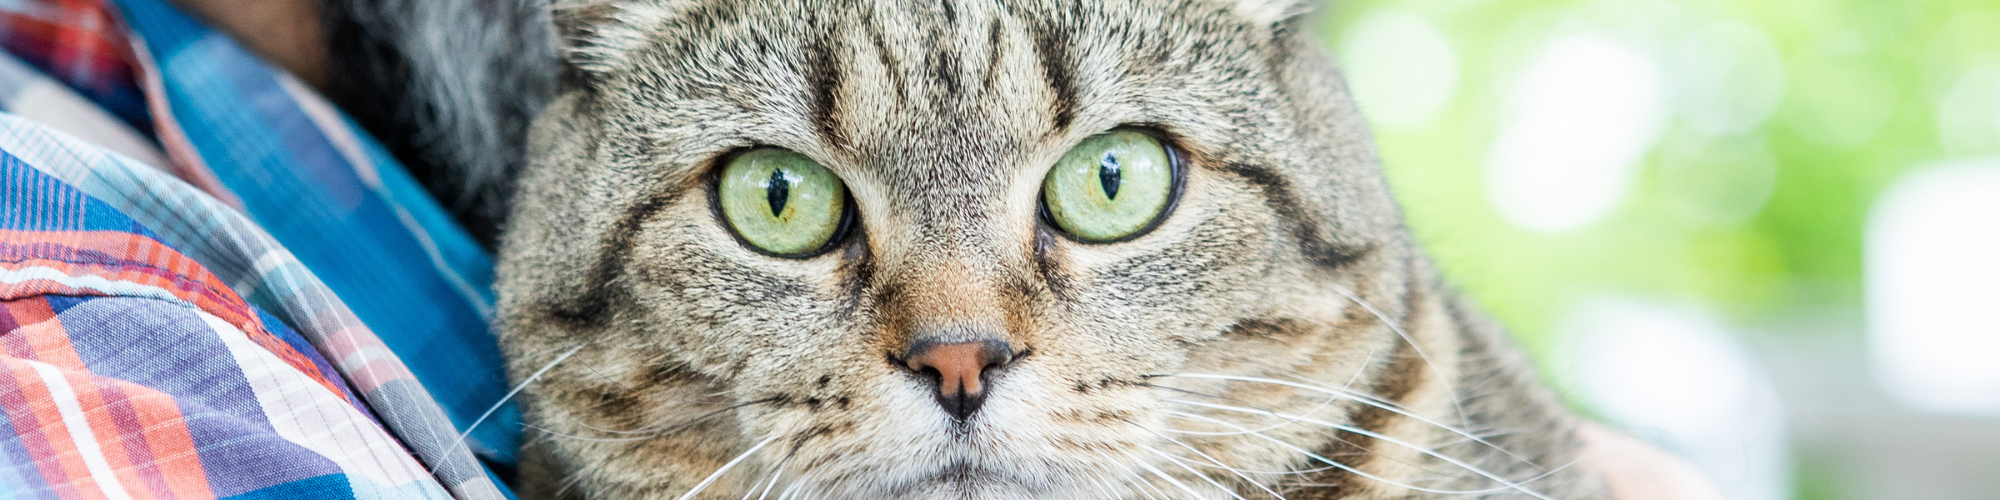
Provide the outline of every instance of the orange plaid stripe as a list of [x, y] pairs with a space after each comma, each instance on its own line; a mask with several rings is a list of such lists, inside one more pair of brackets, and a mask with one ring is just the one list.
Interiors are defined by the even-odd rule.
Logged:
[[[337, 395], [345, 392], [334, 382], [322, 376], [310, 359], [270, 332], [249, 306], [234, 291], [199, 264], [169, 247], [143, 235], [116, 231], [28, 231], [0, 230], [0, 260], [0, 268], [17, 271], [37, 267], [48, 268], [63, 276], [87, 276], [111, 281], [143, 285], [164, 291], [245, 331], [253, 341]], [[0, 283], [0, 300], [51, 294], [59, 295], [110, 296], [117, 294], [53, 279], [31, 279], [13, 283]], [[13, 242], [34, 242], [38, 255], [65, 255], [63, 259], [20, 257], [25, 252], [9, 251]], [[52, 252], [49, 246], [56, 246], [60, 249]]]

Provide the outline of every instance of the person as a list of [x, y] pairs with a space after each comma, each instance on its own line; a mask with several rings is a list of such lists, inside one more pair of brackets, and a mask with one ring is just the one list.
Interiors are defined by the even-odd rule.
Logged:
[[0, 319], [0, 458], [0, 491], [23, 497], [508, 498], [504, 480], [518, 445], [518, 414], [502, 403], [508, 386], [487, 322], [492, 306], [491, 259], [379, 144], [297, 78], [163, 0], [24, 0], [0, 5], [0, 150]]

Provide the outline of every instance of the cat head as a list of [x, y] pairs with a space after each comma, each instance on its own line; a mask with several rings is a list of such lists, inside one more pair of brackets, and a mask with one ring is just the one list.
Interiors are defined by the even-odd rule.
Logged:
[[[1409, 348], [1394, 332], [1420, 270], [1362, 121], [1333, 65], [1290, 2], [1199, 0], [848, 2], [805, 0], [651, 2], [634, 0], [563, 3], [557, 11], [572, 67], [564, 94], [536, 121], [529, 163], [501, 255], [502, 338], [517, 378], [550, 367], [524, 392], [534, 439], [569, 486], [607, 497], [679, 495], [700, 485], [721, 497], [769, 487], [835, 498], [937, 497], [1000, 498], [1134, 497], [1153, 489], [1272, 488], [1291, 477], [1270, 472], [1318, 468], [1329, 427], [1273, 423], [1272, 414], [1339, 422], [1362, 404], [1303, 387], [1408, 392]], [[1190, 464], [1225, 464], [1244, 473], [1190, 474]]]

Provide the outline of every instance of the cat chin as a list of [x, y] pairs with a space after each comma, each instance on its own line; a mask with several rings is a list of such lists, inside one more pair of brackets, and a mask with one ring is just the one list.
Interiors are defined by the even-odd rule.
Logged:
[[863, 499], [946, 499], [969, 500], [1023, 500], [1093, 498], [1103, 493], [1089, 494], [1087, 490], [1079, 489], [1081, 485], [1065, 481], [1060, 483], [1020, 476], [1010, 472], [961, 464], [930, 471], [912, 478], [890, 484], [881, 484], [866, 488], [854, 488], [838, 498]]

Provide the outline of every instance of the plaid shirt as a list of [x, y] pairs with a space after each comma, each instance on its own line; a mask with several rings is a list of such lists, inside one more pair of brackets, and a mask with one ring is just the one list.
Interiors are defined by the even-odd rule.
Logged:
[[[150, 126], [139, 127], [90, 103], [102, 103], [46, 59], [0, 57], [0, 108], [42, 123], [0, 116], [0, 151], [10, 155], [0, 202], [8, 206], [0, 242], [40, 251], [0, 256], [0, 268], [57, 255], [92, 255], [107, 259], [102, 267], [60, 268], [68, 283], [112, 283], [106, 288], [7, 288], [16, 325], [63, 325], [42, 338], [0, 321], [0, 348], [11, 339], [64, 339], [82, 364], [63, 365], [63, 351], [8, 351], [3, 361], [41, 362], [63, 369], [62, 376], [153, 398], [149, 416], [176, 409], [179, 420], [120, 420], [128, 399], [49, 391], [46, 377], [0, 384], [0, 498], [190, 497], [313, 498], [497, 498], [508, 495], [476, 458], [511, 466], [520, 424], [512, 406], [494, 407], [507, 390], [497, 348], [485, 327], [492, 303], [490, 259], [379, 145], [311, 91], [159, 0], [119, 0], [111, 12], [132, 48], [133, 78], [143, 91]], [[136, 261], [174, 271], [155, 284], [107, 270], [134, 268]], [[178, 303], [126, 281], [171, 291], [193, 282], [211, 304], [182, 297]], [[116, 232], [123, 242], [106, 247], [81, 245], [76, 235], [106, 236]], [[188, 441], [155, 441], [152, 430], [184, 426]], [[85, 5], [94, 3], [0, 0], [0, 12], [37, 4]], [[211, 432], [201, 422], [226, 422], [243, 435]], [[215, 381], [242, 378], [246, 389], [225, 391]], [[221, 341], [225, 351], [171, 349]], [[48, 272], [0, 273], [3, 284]], [[101, 341], [122, 347], [108, 352], [82, 349]], [[207, 314], [161, 309], [160, 300]], [[428, 362], [405, 366], [399, 356], [421, 356]], [[206, 489], [177, 489], [176, 482], [205, 483]], [[116, 219], [110, 226], [62, 224]], [[303, 429], [289, 418], [315, 415]], [[217, 328], [208, 316], [222, 318], [233, 330]], [[118, 354], [156, 352], [156, 359]], [[9, 25], [0, 34], [26, 33]]]
[[130, 42], [106, 5], [100, 0], [0, 0], [0, 49], [24, 59], [93, 101], [129, 125], [144, 130], [149, 120], [145, 103], [136, 80]]
[[[30, 165], [21, 155], [0, 154], [0, 292], [0, 402], [6, 433], [0, 437], [0, 488], [11, 498], [345, 498], [339, 495], [307, 494], [328, 484], [372, 493], [353, 497], [448, 498], [446, 492], [373, 418], [311, 342], [247, 303], [218, 277], [121, 212]], [[0, 118], [0, 148], [57, 163], [92, 150], [86, 145], [57, 138], [17, 118]]]

